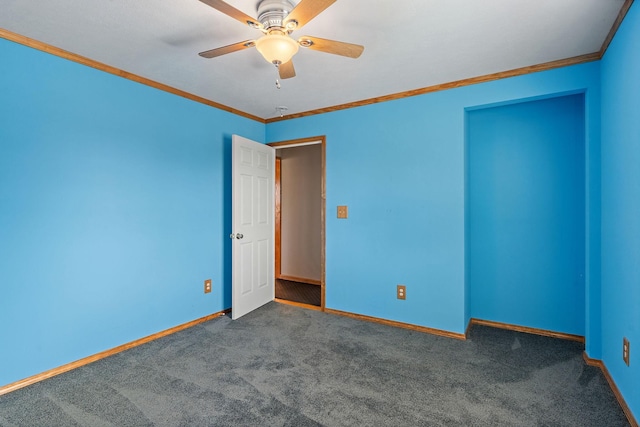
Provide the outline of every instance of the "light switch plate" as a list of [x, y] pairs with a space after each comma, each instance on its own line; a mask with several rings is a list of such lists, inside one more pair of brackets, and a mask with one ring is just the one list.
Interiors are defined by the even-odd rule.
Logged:
[[346, 206], [337, 206], [337, 218], [342, 219], [347, 219], [348, 217], [348, 207]]
[[630, 362], [629, 353], [630, 355], [630, 349], [629, 340], [625, 337], [623, 337], [623, 360], [626, 365], [629, 366]]

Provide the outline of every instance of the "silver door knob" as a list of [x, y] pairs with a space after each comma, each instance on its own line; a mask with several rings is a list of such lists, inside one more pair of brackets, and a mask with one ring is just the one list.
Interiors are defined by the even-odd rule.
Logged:
[[236, 234], [236, 239], [241, 239], [243, 238], [243, 234], [239, 233]]
[[231, 233], [229, 237], [232, 239], [236, 238], [235, 237], [235, 234], [233, 233]]

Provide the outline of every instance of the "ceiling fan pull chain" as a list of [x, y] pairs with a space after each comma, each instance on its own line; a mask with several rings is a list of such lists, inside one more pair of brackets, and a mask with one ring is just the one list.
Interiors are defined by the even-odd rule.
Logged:
[[281, 85], [279, 79], [280, 76], [279, 71], [279, 65], [281, 65], [277, 62], [274, 62], [275, 67], [276, 71], [276, 79], [275, 84], [277, 89], [281, 89]]

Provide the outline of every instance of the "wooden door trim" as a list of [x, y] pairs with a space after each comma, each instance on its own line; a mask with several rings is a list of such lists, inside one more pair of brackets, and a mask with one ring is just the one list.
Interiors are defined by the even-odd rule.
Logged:
[[274, 220], [275, 224], [275, 268], [274, 266], [275, 279], [281, 279], [281, 158], [276, 157], [275, 170], [275, 216]]
[[276, 148], [285, 148], [289, 146], [293, 146], [315, 142], [318, 142], [321, 146], [321, 284], [321, 310], [325, 312], [326, 298], [326, 223], [326, 135], [318, 136], [268, 143], [267, 145]]

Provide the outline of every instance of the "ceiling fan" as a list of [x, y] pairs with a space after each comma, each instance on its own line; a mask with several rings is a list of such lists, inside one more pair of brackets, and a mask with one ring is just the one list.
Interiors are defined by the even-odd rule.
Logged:
[[365, 48], [360, 45], [307, 36], [295, 40], [289, 35], [295, 30], [299, 29], [337, 0], [302, 0], [295, 6], [288, 0], [262, 0], [258, 5], [257, 11], [258, 15], [257, 20], [249, 16], [222, 0], [199, 0], [202, 2], [227, 15], [251, 27], [261, 31], [265, 34], [256, 40], [248, 40], [199, 53], [203, 58], [212, 58], [249, 48], [255, 47], [267, 61], [275, 65], [282, 79], [292, 78], [296, 75], [292, 60], [293, 56], [297, 53], [300, 46], [310, 49], [357, 59]]

